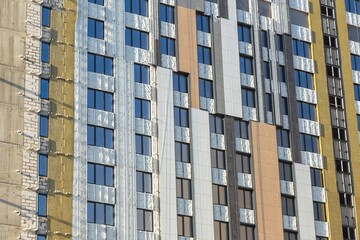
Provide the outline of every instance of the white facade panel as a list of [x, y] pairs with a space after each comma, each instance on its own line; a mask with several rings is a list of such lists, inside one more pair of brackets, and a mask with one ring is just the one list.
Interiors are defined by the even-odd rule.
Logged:
[[115, 188], [111, 187], [104, 186], [95, 184], [88, 184], [87, 187], [88, 191], [87, 192], [88, 200], [92, 201], [105, 203], [110, 204], [115, 204]]
[[176, 239], [178, 234], [177, 229], [177, 213], [176, 190], [176, 178], [175, 155], [174, 117], [173, 112], [173, 91], [172, 70], [159, 67], [157, 68], [158, 80], [158, 129], [159, 163], [159, 173], [160, 207], [162, 214], [160, 214], [160, 231], [163, 239]]
[[311, 240], [315, 239], [315, 229], [313, 208], [312, 189], [310, 173], [310, 167], [302, 164], [294, 163], [294, 171], [296, 199], [296, 204], [298, 216], [298, 230], [300, 238], [298, 239], [307, 240]]
[[250, 140], [246, 139], [238, 138], [237, 137], [235, 141], [236, 147], [236, 151], [246, 153], [251, 153], [251, 149]]
[[92, 146], [87, 146], [87, 159], [90, 163], [91, 162], [102, 164], [115, 165], [115, 150], [107, 148]]
[[316, 91], [311, 89], [300, 87], [296, 87], [296, 99], [300, 101], [306, 102], [314, 104], [317, 104], [317, 96]]
[[195, 218], [196, 239], [203, 240], [214, 239], [213, 207], [211, 199], [212, 199], [212, 180], [210, 148], [209, 116], [208, 112], [195, 109], [191, 109], [191, 128], [192, 140], [191, 144], [192, 150], [192, 159], [197, 159], [193, 163], [193, 180], [194, 192], [196, 192], [196, 198], [194, 198], [193, 206], [194, 210]]
[[114, 113], [111, 112], [94, 109], [88, 108], [87, 113], [88, 124], [104, 127], [109, 128], [114, 128]]

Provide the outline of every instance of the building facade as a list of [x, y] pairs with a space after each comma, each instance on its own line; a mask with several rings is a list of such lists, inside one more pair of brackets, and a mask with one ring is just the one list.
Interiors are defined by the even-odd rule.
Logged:
[[360, 191], [360, 3], [356, 0], [84, 0], [1, 0], [0, 5], [0, 114], [0, 148], [3, 154], [0, 163], [0, 239], [50, 239], [211, 240], [351, 240], [360, 239], [358, 214]]

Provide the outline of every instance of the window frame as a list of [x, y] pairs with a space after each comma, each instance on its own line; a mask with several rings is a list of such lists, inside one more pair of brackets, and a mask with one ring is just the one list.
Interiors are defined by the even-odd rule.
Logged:
[[[134, 64], [134, 81], [137, 83], [146, 84], [150, 84], [150, 67], [146, 65], [135, 63]], [[136, 73], [140, 74], [138, 75], [139, 79], [137, 77]], [[136, 69], [139, 68], [139, 70]]]
[[149, 33], [145, 31], [142, 31], [137, 29], [126, 27], [125, 30], [125, 45], [128, 46], [136, 48], [144, 49], [145, 50], [149, 50]]
[[113, 58], [102, 55], [97, 54], [90, 52], [88, 52], [87, 57], [88, 61], [87, 62], [87, 71], [89, 72], [106, 75], [109, 76], [113, 76], [114, 60]]
[[[102, 224], [110, 226], [114, 226], [115, 224], [115, 205], [111, 204], [107, 204], [99, 202], [89, 201], [87, 201], [87, 222], [90, 223]], [[103, 223], [102, 221], [98, 221], [98, 210], [97, 206], [102, 206], [103, 208], [103, 214], [102, 212], [103, 219]], [[112, 219], [109, 223], [108, 221], [108, 217], [107, 215], [111, 212], [108, 212], [108, 208], [111, 209], [112, 213]], [[93, 211], [91, 211], [90, 206], [93, 205]], [[92, 217], [93, 215], [93, 220], [91, 219], [89, 219], [91, 215]], [[92, 212], [92, 215], [88, 214]]]
[[185, 199], [192, 200], [192, 182], [190, 179], [180, 178], [177, 177], [176, 180], [176, 197], [181, 199]]
[[252, 210], [254, 209], [253, 198], [253, 191], [250, 189], [238, 188], [237, 194], [238, 198], [238, 207], [244, 209], [248, 209]]
[[41, 41], [41, 62], [46, 63], [50, 63], [50, 43], [48, 42]]
[[[153, 232], [154, 226], [153, 211], [148, 210], [144, 209], [137, 208], [137, 230], [149, 232]], [[150, 218], [151, 220], [151, 225], [152, 226], [148, 227], [147, 219]], [[142, 226], [139, 226], [139, 221], [141, 221]], [[141, 219], [139, 219], [139, 215], [141, 215]]]
[[211, 48], [199, 45], [197, 47], [198, 59], [198, 63], [208, 65], [212, 65], [212, 55]]
[[296, 216], [295, 199], [295, 198], [288, 196], [281, 195], [282, 211], [282, 215], [291, 216]]
[[151, 120], [151, 101], [144, 99], [139, 98], [135, 98], [135, 117], [140, 119]]
[[[151, 156], [152, 154], [152, 147], [151, 136], [149, 136], [141, 134], [135, 134], [135, 140], [136, 150], [136, 154], [147, 156]], [[146, 151], [146, 146], [144, 146], [144, 140], [148, 141], [147, 142], [146, 145], [148, 145], [148, 151]], [[141, 143], [141, 147], [140, 145], [138, 149], [138, 141], [142, 142]], [[139, 139], [141, 140], [136, 140]], [[139, 150], [141, 151], [138, 151]]]
[[49, 86], [50, 82], [49, 79], [45, 78], [40, 78], [40, 98], [43, 99], [48, 100], [49, 98]]
[[50, 27], [51, 25], [51, 8], [47, 6], [42, 6], [41, 13], [41, 21], [42, 27]]
[[241, 89], [242, 105], [243, 106], [249, 107], [252, 108], [256, 108], [256, 94], [254, 89], [242, 87]]
[[49, 117], [44, 115], [39, 115], [39, 136], [41, 137], [48, 138], [49, 134]]
[[[88, 18], [88, 32], [87, 36], [93, 38], [100, 39], [104, 39], [105, 27], [104, 21], [97, 19], [89, 17]], [[91, 29], [92, 28], [94, 29]]]
[[47, 194], [42, 193], [38, 193], [37, 200], [37, 215], [42, 217], [46, 217], [47, 215], [47, 198]]
[[44, 154], [38, 154], [38, 172], [39, 176], [42, 176], [47, 177], [48, 173], [48, 155]]
[[176, 55], [176, 41], [175, 39], [163, 36], [160, 36], [160, 53], [164, 55], [167, 55], [175, 57]]
[[220, 205], [227, 206], [228, 202], [228, 199], [227, 186], [215, 184], [212, 184], [213, 203], [213, 204], [218, 205]]
[[251, 44], [252, 43], [251, 34], [251, 27], [250, 25], [242, 24], [239, 23], [238, 26], [238, 41], [239, 41]]
[[[177, 216], [177, 222], [178, 236], [191, 237], [193, 237], [193, 218], [192, 216], [178, 215]], [[189, 224], [189, 226], [184, 226], [186, 222], [186, 225]], [[188, 227], [188, 231], [187, 228], [187, 227]]]
[[199, 93], [200, 97], [202, 97], [212, 99], [214, 98], [213, 85], [213, 81], [211, 80], [200, 78], [199, 79]]
[[[99, 164], [91, 162], [87, 162], [87, 183], [89, 184], [93, 184], [110, 187], [114, 187], [114, 167], [112, 166], [101, 164]], [[111, 178], [110, 183], [108, 182], [109, 178], [108, 173], [109, 168], [111, 171]], [[88, 179], [91, 177], [90, 172], [93, 171], [93, 179]], [[103, 171], [101, 177], [100, 177], [98, 171], [101, 170]], [[99, 177], [102, 178], [103, 179], [98, 179]], [[93, 168], [93, 170], [90, 169]]]
[[176, 126], [188, 128], [189, 127], [189, 123], [190, 119], [189, 109], [175, 106], [174, 109], [174, 125]]
[[[101, 90], [91, 88], [87, 88], [87, 108], [106, 111], [109, 112], [113, 112], [114, 110], [113, 106], [114, 102], [114, 94], [110, 92], [106, 92]], [[104, 99], [100, 99], [100, 101], [98, 101], [99, 97]], [[111, 100], [111, 105], [110, 103]]]
[[181, 92], [184, 93], [188, 93], [188, 75], [183, 74], [175, 72], [173, 72], [173, 91]]
[[211, 148], [210, 150], [211, 154], [211, 162], [212, 168], [215, 168], [222, 169], [226, 170], [226, 164], [225, 151], [223, 150]]
[[160, 3], [159, 6], [159, 11], [160, 21], [169, 23], [174, 24], [175, 22], [175, 10], [174, 6], [171, 6], [166, 4]]
[[[114, 148], [114, 129], [97, 126], [95, 125], [87, 124], [87, 145], [91, 146], [102, 147], [112, 149]], [[97, 140], [97, 132], [99, 131], [102, 130], [103, 132], [103, 144], [101, 145], [96, 144], [101, 140]], [[93, 143], [89, 142], [91, 135], [89, 129], [90, 131], [92, 127], [93, 129]], [[110, 139], [107, 138], [111, 137], [111, 142], [109, 144], [108, 142]], [[111, 135], [110, 136], [106, 135], [108, 134], [111, 133]]]
[[185, 163], [191, 163], [190, 148], [190, 144], [182, 142], [176, 141], [175, 142], [175, 161]]
[[[126, 0], [125, 3], [125, 12], [133, 14], [136, 14], [141, 16], [148, 17], [149, 8], [148, 4], [149, 4], [147, 0]], [[140, 9], [136, 9], [137, 6]]]
[[[153, 191], [153, 187], [152, 174], [153, 173], [141, 171], [136, 171], [136, 190], [137, 192], [150, 193], [150, 195]], [[141, 182], [138, 181], [140, 180]]]
[[205, 33], [210, 33], [211, 29], [210, 24], [210, 16], [205, 15], [198, 12], [196, 14], [196, 30], [198, 31], [207, 32]]

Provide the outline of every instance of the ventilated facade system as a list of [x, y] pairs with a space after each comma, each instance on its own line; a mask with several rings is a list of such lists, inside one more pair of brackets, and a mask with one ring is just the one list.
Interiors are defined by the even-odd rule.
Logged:
[[[79, 0], [14, 1], [5, 0], [0, 5], [0, 9], [9, 9], [10, 14], [0, 14], [0, 51], [6, 56], [0, 62], [1, 114], [10, 116], [1, 121], [0, 144], [5, 156], [0, 179], [0, 239], [101, 239], [254, 240], [320, 240], [359, 239], [357, 212], [359, 207], [360, 127], [360, 2], [353, 0]], [[20, 20], [9, 25], [10, 16], [17, 16]]]

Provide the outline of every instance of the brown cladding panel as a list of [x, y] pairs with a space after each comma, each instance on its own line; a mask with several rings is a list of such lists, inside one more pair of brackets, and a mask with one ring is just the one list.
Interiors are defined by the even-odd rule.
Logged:
[[177, 23], [178, 29], [177, 35], [178, 41], [178, 67], [179, 71], [189, 73], [189, 77], [190, 101], [192, 108], [199, 108], [199, 94], [198, 71], [197, 48], [196, 14], [195, 10], [180, 6], [177, 6]]
[[254, 175], [255, 202], [256, 210], [256, 227], [258, 236], [258, 240], [276, 240], [283, 239], [283, 233], [282, 214], [279, 172], [276, 134], [276, 130], [275, 126], [257, 122], [251, 122], [250, 126], [251, 130], [251, 138]]

